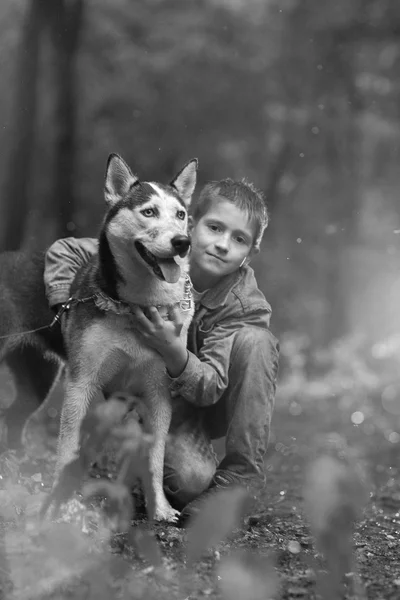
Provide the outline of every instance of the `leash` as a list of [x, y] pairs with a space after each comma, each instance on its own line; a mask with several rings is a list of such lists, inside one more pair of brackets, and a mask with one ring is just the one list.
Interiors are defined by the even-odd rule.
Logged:
[[[111, 303], [115, 312], [118, 314], [122, 307], [127, 305], [120, 301], [113, 299], [99, 291], [99, 292], [85, 298], [77, 298], [71, 297], [64, 303], [62, 305], [50, 324], [34, 329], [6, 335], [0, 337], [0, 339], [5, 339], [18, 336], [36, 333], [37, 332], [48, 329], [52, 329], [57, 323], [61, 325], [61, 317], [66, 312], [75, 304], [84, 303], [91, 301], [95, 302], [96, 306], [104, 310], [110, 310], [110, 306], [107, 307], [103, 305], [101, 306], [95, 301], [100, 299], [99, 298], [107, 303]], [[191, 295], [192, 283], [189, 275], [185, 272], [185, 278], [184, 295], [183, 299], [176, 303], [184, 312], [191, 310], [193, 301]]]
[[52, 329], [57, 323], [61, 324], [61, 318], [64, 312], [68, 311], [73, 304], [84, 303], [95, 299], [96, 295], [91, 296], [86, 298], [76, 298], [70, 297], [67, 302], [63, 303], [55, 316], [50, 324], [31, 330], [27, 330], [19, 332], [6, 335], [0, 336], [0, 339], [5, 339], [18, 336], [36, 333], [37, 332], [48, 329]]
[[50, 325], [42, 326], [36, 329], [23, 331], [21, 332], [0, 336], [0, 339], [4, 339], [27, 334], [35, 333], [42, 330], [50, 328], [52, 325], [51, 323]]
[[81, 303], [85, 303], [92, 300], [95, 300], [97, 293], [92, 295], [85, 298], [78, 298], [70, 297], [66, 302], [62, 304], [59, 310], [55, 316], [52, 322], [47, 327], [51, 329], [56, 323], [61, 324], [61, 318], [64, 313], [70, 309], [72, 305]]

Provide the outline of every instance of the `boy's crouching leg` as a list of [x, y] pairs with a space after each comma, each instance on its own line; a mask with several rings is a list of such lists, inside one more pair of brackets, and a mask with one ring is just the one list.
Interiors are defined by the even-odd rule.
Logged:
[[181, 422], [177, 425], [173, 422], [167, 442], [164, 466], [164, 490], [167, 497], [173, 507], [180, 510], [207, 489], [215, 472], [217, 461], [209, 438], [204, 431], [201, 425], [201, 420], [196, 418]]
[[207, 416], [207, 424], [212, 438], [226, 436], [226, 455], [218, 467], [217, 475], [229, 480], [247, 483], [257, 488], [263, 485], [265, 479], [264, 470], [264, 456], [267, 448], [272, 414], [275, 401], [276, 382], [278, 367], [279, 346], [277, 341], [270, 331], [254, 327], [242, 327], [235, 335], [229, 371], [229, 385], [223, 396]]
[[267, 448], [271, 418], [274, 405], [279, 350], [277, 341], [269, 331], [251, 327], [244, 327], [236, 332], [230, 362], [228, 387], [218, 402], [205, 410], [205, 427], [212, 440], [226, 435], [225, 456], [218, 466], [207, 490], [196, 499], [188, 504], [181, 513], [179, 524], [184, 525], [201, 511], [204, 502], [208, 497], [216, 492], [238, 486], [248, 490], [248, 501], [243, 508], [246, 513], [252, 510], [254, 501], [265, 482], [264, 457]]

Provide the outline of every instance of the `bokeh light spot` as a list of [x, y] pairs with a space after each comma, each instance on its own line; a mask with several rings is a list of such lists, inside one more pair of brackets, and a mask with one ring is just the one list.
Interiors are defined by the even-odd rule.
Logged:
[[351, 420], [353, 424], [358, 425], [362, 424], [365, 418], [363, 413], [360, 411], [355, 411], [351, 416]]
[[294, 541], [292, 540], [291, 542], [290, 540], [287, 547], [290, 553], [295, 554], [299, 554], [301, 551], [301, 547], [299, 543], [300, 542]]

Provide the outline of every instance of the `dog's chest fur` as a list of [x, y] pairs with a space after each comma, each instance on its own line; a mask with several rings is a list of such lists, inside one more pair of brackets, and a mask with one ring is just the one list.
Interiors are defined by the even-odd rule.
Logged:
[[[74, 369], [78, 369], [85, 380], [90, 378], [92, 372], [97, 371], [97, 383], [101, 386], [117, 373], [124, 373], [124, 378], [129, 380], [129, 387], [131, 391], [140, 394], [152, 388], [165, 384], [165, 365], [160, 355], [153, 349], [147, 346], [133, 326], [133, 317], [129, 315], [118, 315], [109, 311], [102, 313], [99, 319], [90, 320], [79, 334], [76, 329], [74, 333], [79, 335], [79, 363], [75, 361], [75, 356], [70, 356], [69, 364]], [[183, 312], [182, 313], [183, 325], [181, 335], [182, 340], [186, 344], [187, 333], [192, 315], [191, 311]], [[165, 313], [167, 317], [167, 307]]]

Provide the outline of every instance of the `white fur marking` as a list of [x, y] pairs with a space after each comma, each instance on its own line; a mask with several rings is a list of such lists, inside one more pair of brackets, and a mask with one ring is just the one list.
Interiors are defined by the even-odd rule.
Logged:
[[[148, 183], [155, 191], [161, 198], [165, 198], [167, 195], [164, 190], [154, 183], [148, 182]], [[171, 197], [173, 197], [172, 194]]]

